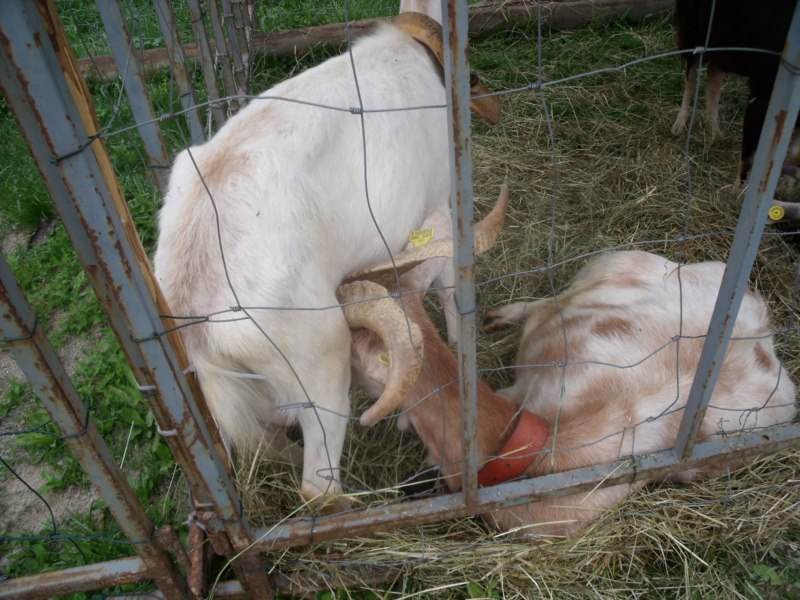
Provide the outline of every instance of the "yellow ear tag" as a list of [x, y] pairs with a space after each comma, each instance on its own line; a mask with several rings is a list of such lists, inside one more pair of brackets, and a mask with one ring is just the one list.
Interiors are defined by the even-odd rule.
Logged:
[[427, 245], [435, 235], [435, 231], [433, 227], [429, 227], [413, 231], [409, 236], [409, 241], [416, 247]]
[[379, 361], [387, 365], [389, 365], [389, 358], [388, 353], [384, 353], [378, 356]]
[[768, 212], [769, 218], [774, 221], [778, 221], [782, 219], [784, 215], [784, 208], [778, 205], [774, 205], [770, 207]]

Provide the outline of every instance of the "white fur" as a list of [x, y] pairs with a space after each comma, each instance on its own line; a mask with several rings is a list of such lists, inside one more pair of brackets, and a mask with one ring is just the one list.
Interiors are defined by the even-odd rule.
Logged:
[[[631, 251], [605, 254], [590, 261], [566, 290], [557, 297], [560, 313], [553, 298], [531, 303], [516, 303], [492, 312], [496, 316], [505, 311], [516, 319], [524, 314], [526, 321], [518, 356], [515, 384], [501, 392], [535, 412], [577, 409], [586, 392], [598, 379], [612, 380], [621, 397], [630, 399], [630, 425], [637, 424], [637, 440], [629, 439], [620, 454], [636, 454], [665, 447], [665, 423], [671, 419], [646, 420], [666, 412], [680, 415], [693, 380], [693, 373], [705, 338], [724, 269], [721, 261], [681, 265], [651, 253]], [[704, 421], [706, 434], [732, 432], [791, 420], [794, 411], [794, 386], [775, 354], [766, 302], [757, 292], [746, 291], [716, 387]], [[532, 366], [552, 357], [553, 336], [562, 336], [562, 319], [566, 325], [567, 359], [571, 365], [566, 368], [563, 400], [561, 368]], [[681, 366], [679, 385], [675, 367], [678, 355]]]
[[[160, 235], [154, 261], [157, 276], [174, 315], [205, 315], [232, 307], [335, 307], [335, 290], [345, 274], [386, 258], [387, 251], [367, 207], [360, 115], [278, 100], [255, 99], [206, 143], [178, 154], [159, 221]], [[216, 319], [251, 317], [236, 321], [196, 324], [182, 330], [189, 354], [210, 407], [225, 437], [237, 448], [254, 447], [264, 434], [277, 437], [279, 447], [289, 446], [278, 426], [300, 423], [305, 444], [301, 493], [307, 497], [340, 491], [338, 467], [349, 413], [350, 334], [341, 310], [281, 311], [254, 308], [221, 315]], [[367, 179], [372, 210], [392, 252], [399, 251], [427, 213], [438, 208], [448, 210], [449, 186], [446, 109], [364, 113]], [[446, 104], [442, 80], [426, 49], [402, 31], [386, 24], [354, 46], [352, 55], [365, 110]], [[360, 106], [350, 59], [347, 52], [269, 89], [263, 96], [295, 99], [344, 108]], [[214, 206], [218, 215], [229, 286], [223, 265]], [[261, 379], [234, 377], [224, 371], [262, 375]]]

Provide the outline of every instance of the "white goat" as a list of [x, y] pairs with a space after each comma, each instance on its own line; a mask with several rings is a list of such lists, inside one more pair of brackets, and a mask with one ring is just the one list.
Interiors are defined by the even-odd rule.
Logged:
[[[301, 494], [306, 498], [340, 492], [339, 463], [349, 411], [351, 335], [334, 293], [345, 275], [397, 252], [430, 211], [448, 208], [450, 186], [445, 95], [442, 73], [427, 49], [398, 26], [382, 25], [346, 53], [275, 86], [238, 113], [207, 143], [181, 152], [176, 159], [159, 222], [160, 234], [154, 261], [158, 279], [174, 315], [210, 316], [233, 307], [234, 311], [182, 329], [188, 355], [224, 439], [238, 449], [253, 447], [265, 436], [276, 449], [297, 458], [281, 427], [300, 423], [304, 442]], [[401, 2], [401, 10], [420, 9], [440, 22], [441, 3]], [[379, 400], [361, 419], [370, 425], [391, 408]], [[421, 105], [434, 108], [351, 114], [348, 107], [371, 109], [399, 109]], [[452, 286], [452, 270], [441, 277], [441, 285]], [[318, 105], [345, 108], [331, 111]]]
[[[673, 447], [725, 265], [711, 262], [681, 266], [655, 254], [633, 251], [612, 253], [594, 258], [582, 269], [570, 287], [556, 298], [507, 305], [489, 312], [489, 329], [526, 319], [518, 355], [515, 385], [496, 393], [480, 381], [478, 387], [478, 452], [482, 467], [478, 475], [479, 485], [491, 485], [523, 474], [543, 475]], [[766, 303], [760, 295], [748, 290], [739, 312], [732, 340], [699, 435], [700, 440], [792, 421], [796, 414], [794, 386], [774, 352]], [[436, 272], [425, 263], [401, 278], [406, 308], [421, 330], [427, 367], [420, 370], [415, 383], [401, 406], [452, 491], [461, 488], [461, 434], [460, 403], [457, 386], [448, 384], [458, 377], [458, 362], [426, 315], [422, 301], [425, 289]], [[532, 533], [572, 534], [610, 506], [645, 483], [619, 485], [496, 511], [483, 516], [504, 531], [520, 527]], [[356, 372], [372, 394], [386, 381], [386, 366], [379, 359], [384, 347], [371, 331], [360, 330], [354, 333], [354, 355], [360, 367]], [[686, 480], [725, 472], [725, 465], [674, 474], [673, 479]]]

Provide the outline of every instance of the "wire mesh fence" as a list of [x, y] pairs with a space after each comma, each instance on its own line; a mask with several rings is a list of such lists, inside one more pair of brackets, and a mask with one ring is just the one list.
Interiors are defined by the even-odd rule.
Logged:
[[[466, 5], [445, 26], [443, 39], [457, 47], [438, 66], [417, 43], [384, 29], [358, 44], [346, 26], [344, 54], [258, 96], [247, 94], [330, 56], [329, 50], [272, 62], [257, 58], [257, 34], [271, 21], [305, 24], [301, 9], [222, 2], [201, 19], [198, 6], [107, 4], [100, 16], [121, 46], [110, 44], [121, 79], [90, 84], [100, 123], [94, 134], [87, 108], [61, 108], [65, 87], [32, 91], [39, 115], [70, 113], [87, 131], [61, 131], [44, 118], [47, 140], [36, 140], [40, 119], [21, 124], [35, 154], [61, 174], [41, 168], [62, 218], [132, 365], [129, 376], [154, 409], [154, 418], [125, 415], [131, 431], [158, 426], [158, 435], [142, 438], [160, 453], [170, 447], [192, 494], [191, 508], [169, 499], [170, 509], [192, 511], [187, 524], [202, 524], [216, 553], [229, 559], [207, 590], [196, 539], [185, 553], [163, 514], [148, 518], [131, 491], [136, 518], [111, 511], [126, 536], [62, 534], [54, 518], [42, 533], [4, 536], [6, 547], [65, 540], [77, 553], [72, 566], [106, 560], [94, 588], [153, 579], [166, 596], [186, 593], [205, 595], [268, 594], [393, 580], [407, 594], [405, 576], [466, 553], [497, 566], [466, 581], [425, 583], [428, 593], [497, 591], [505, 576], [501, 556], [559, 535], [577, 535], [647, 480], [717, 475], [731, 487], [731, 471], [755, 456], [796, 443], [797, 285], [788, 234], [770, 230], [758, 245], [778, 172], [788, 141], [794, 71], [782, 69], [747, 191], [734, 186], [736, 135], [712, 142], [692, 109], [686, 140], [670, 138], [677, 64], [673, 33], [662, 16], [636, 24], [602, 24], [560, 36], [542, 32], [553, 3], [522, 3], [527, 21], [484, 39], [472, 50], [471, 63], [504, 102], [501, 125], [469, 124], [470, 77], [465, 69]], [[351, 273], [390, 258], [379, 288], [346, 306], [370, 306], [376, 298], [404, 311], [398, 335], [422, 361], [412, 392], [399, 394], [402, 407], [367, 430], [357, 422], [390, 380], [397, 356], [363, 330], [353, 333], [357, 379], [367, 391], [350, 393], [351, 347], [339, 283]], [[170, 153], [179, 153], [160, 225], [156, 271], [170, 308], [161, 301], [130, 223], [102, 155], [92, 164], [98, 140], [152, 178], [152, 184], [127, 183], [125, 168], [116, 167], [140, 235], [150, 251]], [[512, 191], [504, 230], [472, 269], [472, 194], [479, 214], [487, 215], [503, 181]], [[63, 2], [58, 15], [89, 56], [72, 68], [112, 73], [79, 5]], [[412, 231], [423, 249], [454, 236], [456, 267], [436, 258], [408, 271], [400, 252]], [[748, 499], [782, 495], [775, 519], [791, 519], [797, 482], [765, 479], [750, 488]], [[422, 324], [426, 310], [416, 289], [432, 286], [443, 303], [426, 309], [456, 343], [451, 350]], [[422, 525], [489, 511], [500, 536], [466, 519], [451, 538]], [[157, 22], [187, 46], [166, 51], [173, 77], [146, 65], [160, 45]], [[325, 21], [394, 15], [395, 4], [371, 5], [368, 14], [346, 2]], [[487, 487], [485, 462], [539, 476]], [[97, 537], [126, 546], [124, 566], [85, 548]], [[76, 409], [76, 429], [56, 438], [81, 438], [103, 413], [86, 406]], [[519, 448], [502, 447], [520, 415], [537, 423]], [[422, 222], [438, 208], [448, 213], [449, 188], [457, 191], [453, 226]], [[408, 89], [384, 91], [385, 63], [401, 66]], [[189, 372], [195, 373], [233, 459], [229, 478], [228, 459]], [[480, 315], [498, 326], [527, 318], [524, 331], [494, 333], [477, 328]], [[68, 199], [93, 197], [90, 181], [106, 180], [98, 210]], [[12, 351], [39, 327], [29, 314], [23, 331], [3, 338]], [[13, 52], [3, 60], [25, 76], [42, 68]], [[408, 548], [381, 530], [415, 525]], [[49, 595], [41, 578], [5, 594]], [[744, 107], [734, 103], [721, 120], [734, 132]], [[4, 84], [9, 104], [31, 92], [11, 90], [12, 72]], [[315, 543], [371, 533], [356, 545]], [[105, 502], [125, 484], [98, 484]], [[58, 52], [46, 67], [70, 73]], [[509, 582], [501, 597], [518, 595], [525, 584]], [[729, 490], [704, 505], [735, 501]], [[18, 427], [3, 434], [16, 439], [32, 427]], [[410, 423], [423, 442], [397, 428]], [[478, 380], [506, 391], [492, 395]], [[439, 470], [422, 468], [427, 453]], [[795, 64], [790, 42], [783, 63]], [[4, 461], [8, 477], [25, 481]], [[63, 578], [52, 590], [71, 592]], [[456, 161], [446, 164], [448, 139]], [[724, 93], [743, 93], [734, 83]]]

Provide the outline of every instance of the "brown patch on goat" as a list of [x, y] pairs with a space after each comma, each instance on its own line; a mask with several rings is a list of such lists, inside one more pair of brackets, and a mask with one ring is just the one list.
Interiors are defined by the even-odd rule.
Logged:
[[756, 343], [754, 347], [756, 362], [761, 368], [767, 372], [772, 372], [774, 367], [772, 361], [770, 354], [766, 351], [760, 343]]
[[605, 337], [626, 337], [633, 334], [634, 328], [631, 322], [620, 317], [610, 317], [596, 323], [593, 328], [593, 334]]
[[[520, 344], [520, 352], [514, 364], [521, 365], [532, 365], [544, 367], [538, 370], [538, 381], [540, 386], [557, 385], [562, 375], [559, 366], [566, 362], [570, 362], [582, 360], [586, 352], [587, 332], [588, 327], [593, 317], [579, 314], [568, 318], [562, 324], [560, 319], [555, 319], [534, 330], [526, 331]], [[549, 420], [553, 415], [539, 415]], [[581, 368], [573, 365], [570, 369]]]
[[642, 279], [637, 277], [630, 274], [624, 274], [614, 281], [614, 287], [631, 287], [633, 288], [646, 287], [646, 283], [642, 281]]
[[242, 165], [247, 163], [247, 157], [234, 152], [227, 152], [214, 154], [207, 158], [202, 158], [197, 160], [199, 176], [203, 180], [198, 182], [199, 187], [198, 192], [193, 197], [208, 201], [208, 193], [210, 192], [213, 198], [218, 189], [224, 185], [233, 178], [236, 171], [241, 169]]

